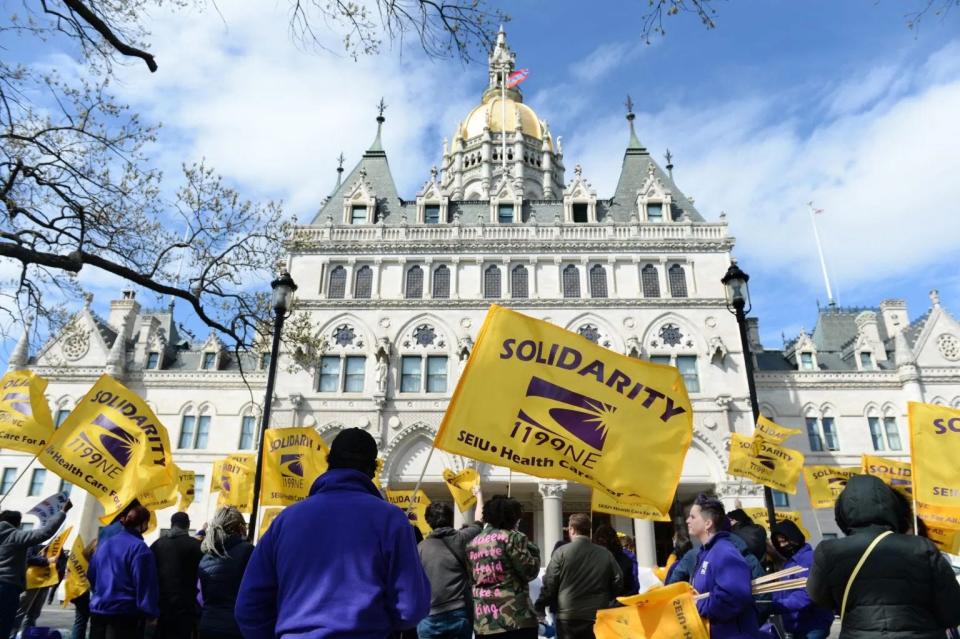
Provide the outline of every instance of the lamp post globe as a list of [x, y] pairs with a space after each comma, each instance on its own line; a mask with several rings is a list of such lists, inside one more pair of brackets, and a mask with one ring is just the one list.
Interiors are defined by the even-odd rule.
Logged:
[[276, 279], [271, 282], [272, 294], [272, 306], [275, 312], [285, 314], [289, 309], [293, 292], [297, 291], [297, 286], [288, 272], [285, 271]]
[[721, 282], [724, 286], [728, 311], [735, 312], [735, 308], [739, 305], [744, 309], [744, 313], [749, 313], [751, 306], [748, 284], [749, 279], [749, 275], [740, 269], [736, 261], [733, 260], [725, 275], [721, 278]]

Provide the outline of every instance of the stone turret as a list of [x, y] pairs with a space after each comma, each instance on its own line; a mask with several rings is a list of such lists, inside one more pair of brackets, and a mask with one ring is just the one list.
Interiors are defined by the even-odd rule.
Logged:
[[28, 316], [24, 323], [24, 328], [22, 333], [16, 344], [8, 362], [8, 372], [12, 372], [18, 370], [26, 368], [29, 362], [29, 333], [32, 323], [32, 319]]

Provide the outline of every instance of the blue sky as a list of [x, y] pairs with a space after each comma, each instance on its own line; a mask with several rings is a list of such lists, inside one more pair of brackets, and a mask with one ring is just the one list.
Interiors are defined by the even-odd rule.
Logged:
[[[876, 305], [883, 298], [906, 298], [913, 318], [928, 308], [927, 291], [937, 287], [948, 310], [960, 309], [960, 277], [956, 272], [960, 190], [960, 121], [960, 11], [926, 18], [918, 32], [907, 29], [905, 16], [923, 1], [720, 1], [716, 30], [705, 30], [693, 15], [668, 18], [666, 37], [647, 45], [637, 39], [638, 12], [646, 3], [527, 0], [505, 7], [514, 19], [507, 26], [509, 42], [532, 75], [522, 86], [526, 100], [563, 140], [568, 177], [578, 162], [603, 198], [612, 194], [627, 137], [623, 103], [628, 92], [636, 103], [638, 134], [660, 161], [667, 146], [674, 153], [675, 179], [709, 221], [724, 212], [738, 241], [735, 253], [749, 274], [765, 344], [778, 347], [782, 330], [789, 337], [815, 322], [817, 300], [826, 301], [805, 203], [812, 199], [827, 212], [818, 219], [839, 300], [842, 305]], [[348, 170], [374, 136], [376, 103], [382, 95], [389, 105], [384, 142], [402, 195], [411, 198], [439, 162], [442, 140], [477, 101], [486, 83], [485, 60], [470, 66], [429, 60], [412, 48], [354, 62], [343, 55], [300, 49], [289, 40], [284, 4], [232, 1], [219, 2], [217, 12], [157, 13], [151, 21], [151, 45], [161, 69], [151, 76], [139, 62], [122, 67], [115, 88], [123, 99], [164, 128], [153, 153], [157, 163], [174, 177], [181, 162], [205, 158], [249, 197], [284, 199], [287, 211], [302, 221], [310, 219], [334, 184], [336, 155], [344, 151]], [[84, 271], [82, 280], [98, 293], [96, 306], [102, 309], [121, 286], [111, 278]], [[17, 46], [13, 48], [30, 63], [65, 65], [55, 47]], [[0, 347], [0, 362], [13, 345]]]

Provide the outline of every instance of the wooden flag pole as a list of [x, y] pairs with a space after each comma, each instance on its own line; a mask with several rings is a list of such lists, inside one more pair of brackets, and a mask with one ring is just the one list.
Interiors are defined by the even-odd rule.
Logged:
[[406, 514], [409, 515], [416, 503], [417, 493], [419, 490], [427, 468], [431, 460], [435, 447], [431, 445], [430, 451], [421, 471], [420, 475], [416, 483]]

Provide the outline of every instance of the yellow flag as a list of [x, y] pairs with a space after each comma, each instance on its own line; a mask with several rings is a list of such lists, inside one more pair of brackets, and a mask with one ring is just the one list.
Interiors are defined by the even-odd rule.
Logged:
[[18, 370], [6, 374], [0, 380], [0, 448], [20, 451], [36, 455], [40, 452], [53, 435], [54, 429], [51, 413], [44, 394], [48, 381], [28, 370]]
[[658, 587], [639, 595], [618, 598], [624, 607], [598, 610], [593, 633], [597, 639], [675, 639], [679, 637], [686, 639], [709, 639], [709, 633], [697, 610], [691, 585], [685, 581], [666, 586]]
[[273, 428], [266, 430], [261, 495], [261, 504], [266, 505], [285, 506], [302, 500], [309, 496], [309, 491], [315, 479], [327, 470], [327, 446], [314, 428]]
[[28, 566], [26, 573], [27, 590], [55, 586], [59, 583], [59, 577], [55, 564], [73, 527], [68, 527], [52, 539], [45, 548], [42, 555], [48, 562], [48, 566]]
[[744, 477], [783, 492], [794, 494], [796, 490], [796, 484], [803, 468], [804, 458], [803, 453], [768, 442], [761, 437], [748, 437], [735, 433], [731, 437], [728, 470], [729, 475]]
[[780, 444], [791, 436], [800, 434], [802, 431], [798, 429], [793, 429], [781, 426], [769, 419], [761, 415], [758, 419], [755, 427], [754, 436], [760, 436], [766, 441], [775, 444]]
[[383, 470], [384, 464], [383, 459], [378, 457], [376, 461], [376, 466], [375, 475], [373, 478], [373, 482], [377, 490], [382, 490], [382, 488], [380, 480], [380, 476]]
[[63, 604], [64, 608], [72, 600], [90, 590], [90, 583], [87, 576], [89, 563], [84, 554], [84, 546], [79, 534], [74, 540], [70, 553], [67, 559], [67, 567], [64, 582], [65, 594]]
[[903, 495], [909, 500], [913, 501], [913, 481], [911, 464], [909, 463], [872, 455], [862, 454], [861, 473], [876, 476], [889, 486]]
[[262, 516], [259, 524], [258, 535], [258, 539], [263, 537], [263, 536], [267, 531], [274, 520], [284, 509], [280, 507], [275, 508], [267, 508], [263, 510]]
[[660, 512], [654, 507], [641, 504], [620, 504], [611, 496], [602, 491], [594, 489], [592, 492], [591, 511], [604, 513], [637, 519], [657, 521], [670, 521], [669, 515]]
[[195, 471], [185, 470], [181, 469], [179, 473], [178, 484], [179, 501], [178, 512], [185, 512], [194, 501], [195, 493]]
[[814, 465], [803, 467], [803, 475], [810, 497], [812, 507], [816, 509], [833, 507], [839, 494], [843, 491], [850, 477], [861, 472], [860, 467], [843, 467], [823, 465]]
[[[425, 537], [433, 530], [425, 521], [425, 513], [426, 509], [431, 503], [428, 497], [424, 494], [422, 490], [418, 490], [413, 509], [410, 509], [407, 515], [412, 525], [416, 526]], [[388, 490], [386, 492], [387, 502], [399, 506], [406, 514], [414, 495], [412, 490]]]
[[223, 459], [214, 460], [210, 478], [210, 485], [209, 489], [211, 493], [217, 492], [220, 490], [221, 482], [220, 478], [222, 470]]
[[645, 503], [664, 511], [670, 507], [692, 436], [692, 410], [683, 381], [676, 368], [641, 361], [607, 350], [574, 333], [496, 305], [491, 305], [473, 350], [448, 407], [434, 443], [437, 448], [488, 463], [504, 466], [535, 476], [576, 481], [604, 490], [622, 502]]
[[168, 432], [142, 399], [108, 375], [102, 375], [55, 432], [39, 456], [40, 462], [59, 476], [93, 494], [103, 506], [107, 517], [120, 511], [138, 495], [175, 482]]
[[476, 495], [472, 492], [475, 487], [479, 485], [480, 478], [476, 470], [472, 468], [466, 468], [458, 473], [454, 473], [452, 470], [446, 469], [443, 472], [443, 478], [457, 506], [461, 513], [466, 511], [476, 505], [477, 501]]
[[252, 513], [252, 504], [255, 469], [255, 459], [253, 454], [232, 454], [219, 461], [219, 471], [217, 478], [219, 493], [217, 507], [234, 506], [242, 513]]
[[960, 458], [960, 410], [942, 406], [910, 402], [908, 406], [913, 467], [913, 484], [917, 515], [941, 528], [960, 529], [960, 474], [957, 469]]
[[[797, 511], [784, 511], [776, 510], [775, 514], [777, 522], [788, 520], [795, 523], [809, 542], [812, 538], [810, 532], [803, 524], [801, 514]], [[762, 526], [769, 533], [769, 525], [766, 508], [743, 508], [744, 512], [757, 524]]]

